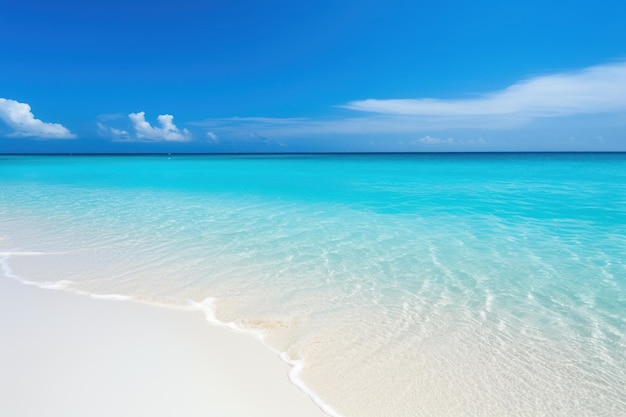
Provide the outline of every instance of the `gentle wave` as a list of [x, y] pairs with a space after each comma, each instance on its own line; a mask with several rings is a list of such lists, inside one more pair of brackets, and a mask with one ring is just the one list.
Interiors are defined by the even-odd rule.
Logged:
[[131, 301], [162, 308], [172, 308], [187, 311], [199, 311], [203, 313], [208, 323], [217, 326], [241, 333], [253, 336], [272, 350], [276, 352], [281, 360], [290, 366], [288, 375], [291, 382], [312, 399], [315, 404], [328, 415], [334, 417], [341, 417], [330, 405], [326, 403], [300, 379], [300, 373], [304, 366], [304, 361], [291, 359], [283, 352], [279, 352], [264, 342], [264, 336], [262, 332], [239, 325], [235, 322], [222, 322], [216, 318], [215, 298], [209, 297], [199, 302], [187, 299], [187, 306], [175, 305], [168, 305], [155, 301], [139, 300], [132, 296], [117, 294], [98, 294], [75, 288], [72, 281], [63, 280], [52, 282], [40, 282], [28, 280], [14, 273], [10, 266], [10, 260], [12, 256], [31, 256], [52, 255], [42, 252], [0, 252], [0, 276], [16, 280], [26, 285], [32, 285], [43, 289], [64, 290], [72, 293], [97, 299], [119, 301]]

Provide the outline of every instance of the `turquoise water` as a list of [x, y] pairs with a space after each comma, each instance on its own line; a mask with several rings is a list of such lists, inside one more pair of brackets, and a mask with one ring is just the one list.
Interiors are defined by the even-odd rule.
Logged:
[[118, 294], [143, 302], [205, 308], [211, 319], [254, 332], [294, 366], [291, 378], [331, 414], [344, 416], [523, 415], [626, 415], [626, 154], [422, 154], [412, 155], [71, 156], [0, 156], [0, 251], [13, 272], [25, 280], [98, 294]]

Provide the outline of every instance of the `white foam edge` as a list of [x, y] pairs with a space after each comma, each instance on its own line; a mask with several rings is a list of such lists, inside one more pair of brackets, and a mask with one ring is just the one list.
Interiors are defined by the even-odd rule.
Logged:
[[224, 327], [237, 332], [251, 335], [257, 339], [265, 346], [276, 353], [282, 361], [289, 364], [288, 379], [306, 395], [325, 413], [332, 417], [344, 417], [327, 404], [312, 389], [308, 387], [300, 377], [304, 364], [304, 360], [290, 358], [287, 353], [276, 350], [265, 342], [263, 331], [251, 329], [234, 322], [223, 322], [216, 318], [216, 297], [208, 297], [200, 302], [187, 299], [187, 306], [179, 306], [139, 300], [131, 296], [116, 294], [98, 294], [73, 288], [74, 282], [69, 280], [49, 281], [31, 281], [19, 276], [13, 272], [8, 261], [11, 256], [26, 256], [49, 255], [53, 253], [35, 252], [0, 252], [0, 269], [5, 277], [16, 280], [23, 284], [35, 286], [43, 289], [62, 290], [81, 295], [85, 295], [97, 299], [120, 301], [131, 301], [163, 308], [163, 307], [177, 310], [194, 311], [199, 311], [203, 312], [207, 322], [220, 327]]
[[35, 286], [44, 289], [65, 290], [80, 295], [85, 295], [97, 299], [103, 299], [121, 301], [133, 300], [133, 297], [119, 294], [96, 294], [81, 290], [72, 287], [75, 283], [69, 280], [49, 281], [34, 281], [28, 280], [14, 273], [9, 264], [9, 260], [11, 256], [32, 256], [43, 255], [60, 254], [61, 252], [55, 253], [33, 252], [0, 252], [0, 269], [5, 277], [16, 280], [23, 284]]
[[288, 373], [289, 380], [304, 393], [311, 398], [314, 403], [325, 413], [332, 417], [343, 417], [328, 404], [322, 400], [320, 396], [304, 383], [304, 381], [300, 378], [300, 374], [304, 366], [304, 360], [291, 360], [285, 352], [279, 352], [279, 357], [291, 367]]
[[203, 301], [199, 302], [188, 300], [189, 310], [201, 310], [210, 324], [230, 329], [240, 333], [251, 335], [258, 339], [262, 344], [277, 354], [282, 361], [289, 365], [288, 377], [291, 383], [300, 389], [306, 395], [325, 413], [332, 417], [344, 417], [322, 400], [321, 397], [305, 384], [300, 375], [304, 367], [304, 360], [290, 358], [287, 352], [279, 351], [275, 349], [264, 341], [264, 333], [259, 330], [250, 329], [235, 322], [224, 322], [217, 319], [216, 312], [217, 311], [216, 304], [217, 299], [214, 297], [206, 297]]
[[39, 252], [0, 252], [0, 269], [5, 277], [16, 280], [25, 285], [31, 285], [46, 289], [65, 289], [72, 283], [66, 280], [52, 281], [46, 281], [38, 282], [25, 279], [15, 274], [11, 268], [8, 261], [11, 256], [28, 256], [47, 255], [47, 253]]

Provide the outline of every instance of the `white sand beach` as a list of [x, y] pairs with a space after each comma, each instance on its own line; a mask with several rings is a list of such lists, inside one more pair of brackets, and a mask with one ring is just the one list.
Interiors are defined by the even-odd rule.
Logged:
[[302, 392], [288, 381], [288, 367], [277, 355], [252, 337], [208, 324], [201, 313], [171, 310], [125, 301], [102, 300], [57, 290], [40, 289], [0, 275], [0, 415], [13, 417], [132, 416], [221, 416], [322, 417], [326, 415]]

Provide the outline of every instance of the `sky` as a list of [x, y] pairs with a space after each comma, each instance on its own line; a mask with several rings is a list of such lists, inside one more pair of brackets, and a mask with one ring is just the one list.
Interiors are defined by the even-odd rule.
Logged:
[[359, 0], [329, 1], [151, 0], [76, 1], [0, 0], [0, 153], [199, 152], [436, 152], [543, 151], [626, 151], [626, 2], [614, 0], [437, 1]]

